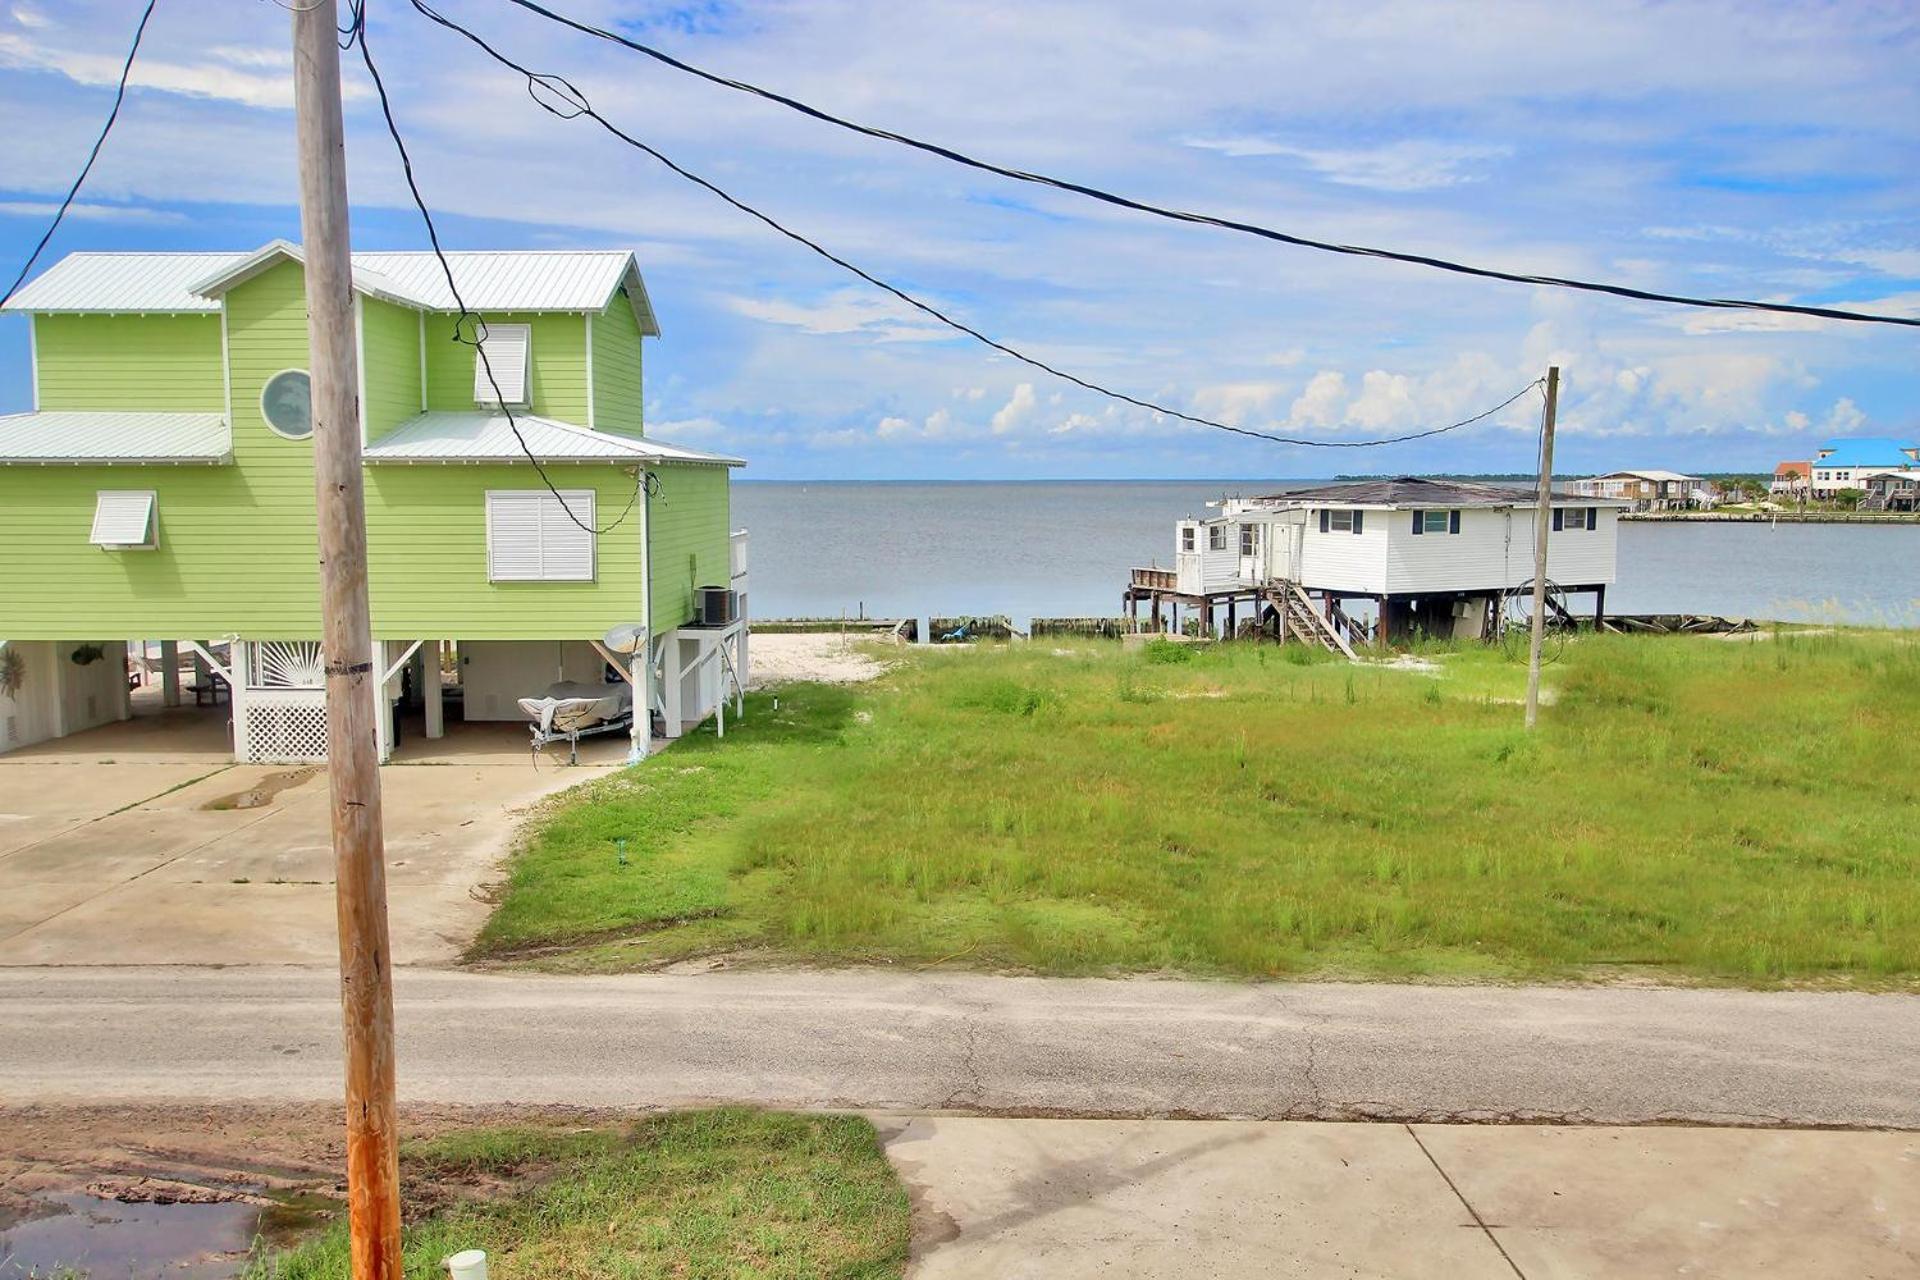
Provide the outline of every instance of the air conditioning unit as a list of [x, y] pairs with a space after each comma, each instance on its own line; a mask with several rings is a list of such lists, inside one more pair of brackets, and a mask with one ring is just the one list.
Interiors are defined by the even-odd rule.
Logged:
[[697, 589], [697, 625], [704, 627], [721, 627], [729, 625], [735, 621], [737, 614], [737, 594], [730, 589], [716, 586], [705, 586]]

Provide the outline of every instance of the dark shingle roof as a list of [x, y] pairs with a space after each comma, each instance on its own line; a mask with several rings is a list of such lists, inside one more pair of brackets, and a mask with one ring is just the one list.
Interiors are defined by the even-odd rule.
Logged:
[[1306, 488], [1265, 496], [1259, 500], [1278, 502], [1324, 502], [1340, 505], [1399, 507], [1502, 507], [1514, 505], [1533, 505], [1533, 489], [1519, 486], [1432, 479], [1407, 476], [1393, 479], [1344, 483]]

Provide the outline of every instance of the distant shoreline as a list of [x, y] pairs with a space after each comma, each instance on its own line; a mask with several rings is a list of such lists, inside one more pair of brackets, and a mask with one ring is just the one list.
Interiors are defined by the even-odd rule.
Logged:
[[1736, 512], [1691, 511], [1687, 512], [1621, 512], [1621, 521], [1717, 523], [1872, 524], [1920, 525], [1920, 513], [1886, 512], [1836, 512], [1826, 511]]

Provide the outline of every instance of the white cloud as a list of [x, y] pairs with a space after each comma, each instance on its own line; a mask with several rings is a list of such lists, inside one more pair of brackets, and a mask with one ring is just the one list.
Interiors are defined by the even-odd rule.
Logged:
[[1288, 425], [1325, 428], [1330, 428], [1342, 421], [1346, 397], [1346, 382], [1344, 374], [1336, 370], [1321, 370], [1310, 379], [1301, 395], [1292, 403], [1288, 417]]
[[1301, 161], [1311, 170], [1336, 184], [1397, 192], [1428, 190], [1484, 180], [1492, 162], [1512, 155], [1511, 147], [1408, 139], [1370, 147], [1307, 147], [1256, 134], [1224, 137], [1185, 139], [1186, 146], [1236, 157], [1281, 157]]
[[[131, 223], [181, 223], [188, 220], [181, 212], [139, 206], [100, 204], [76, 200], [67, 210], [66, 218], [84, 221]], [[59, 203], [54, 201], [0, 201], [0, 215], [34, 218], [50, 217], [59, 211]]]
[[861, 333], [881, 342], [919, 342], [942, 341], [954, 336], [951, 331], [920, 319], [911, 308], [867, 290], [841, 289], [815, 305], [763, 297], [734, 297], [727, 300], [734, 312], [768, 323], [792, 327], [811, 334], [838, 334]]
[[1842, 397], [1830, 409], [1823, 423], [1823, 431], [1833, 436], [1846, 436], [1857, 432], [1866, 425], [1867, 418], [1851, 398]]
[[996, 435], [1004, 435], [1014, 430], [1024, 423], [1033, 410], [1035, 403], [1034, 386], [1030, 383], [1023, 382], [1017, 385], [1007, 403], [991, 417], [991, 430]]
[[[143, 52], [128, 78], [131, 86], [191, 97], [220, 100], [257, 108], [290, 109], [294, 103], [291, 76], [249, 70], [223, 58], [180, 60]], [[0, 68], [56, 73], [84, 86], [108, 88], [117, 84], [124, 64], [124, 52], [93, 52], [53, 46], [21, 34], [0, 32]], [[370, 91], [357, 81], [347, 80], [342, 85], [343, 97], [349, 100], [365, 97]], [[247, 64], [253, 66], [279, 65], [270, 60]]]

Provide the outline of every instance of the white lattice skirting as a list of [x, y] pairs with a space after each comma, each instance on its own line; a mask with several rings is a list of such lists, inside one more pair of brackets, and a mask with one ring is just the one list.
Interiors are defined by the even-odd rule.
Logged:
[[236, 703], [236, 753], [244, 763], [300, 763], [324, 760], [327, 753], [326, 693], [324, 689], [247, 688]]

